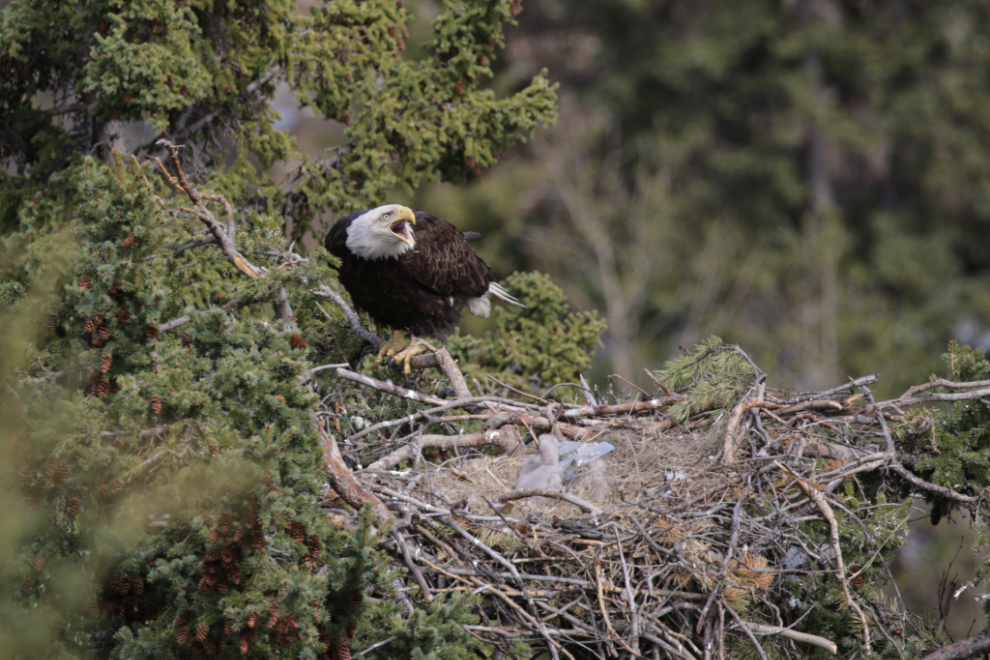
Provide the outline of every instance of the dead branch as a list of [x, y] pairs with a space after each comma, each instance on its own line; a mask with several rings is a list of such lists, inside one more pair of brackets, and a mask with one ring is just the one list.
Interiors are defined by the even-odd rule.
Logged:
[[323, 427], [315, 413], [310, 413], [311, 421], [317, 430], [324, 444], [324, 464], [331, 488], [349, 505], [356, 509], [360, 509], [365, 503], [370, 503], [375, 514], [378, 525], [384, 525], [391, 517], [391, 513], [377, 497], [363, 489], [354, 478], [350, 470], [344, 462], [338, 446], [335, 440]]
[[495, 446], [502, 448], [506, 453], [510, 453], [522, 446], [522, 439], [514, 426], [506, 426], [496, 430], [491, 430], [457, 436], [431, 435], [420, 435], [418, 441], [418, 447], [408, 443], [404, 446], [379, 459], [364, 469], [361, 473], [391, 469], [403, 461], [414, 458], [418, 450], [423, 447], [443, 449]]
[[[157, 143], [168, 148], [176, 172], [174, 177], [160, 160], [156, 159], [165, 176], [174, 187], [188, 197], [193, 204], [197, 218], [203, 222], [216, 240], [230, 263], [252, 280], [261, 278], [265, 271], [251, 264], [237, 249], [234, 243], [234, 233], [233, 212], [227, 200], [220, 194], [201, 194], [192, 183], [188, 181], [179, 159], [179, 147], [166, 140], [159, 140]], [[219, 201], [228, 213], [227, 227], [220, 223], [206, 206], [205, 201]]]
[[837, 645], [830, 640], [819, 636], [792, 630], [777, 626], [773, 626], [750, 622], [740, 621], [743, 625], [755, 633], [771, 635], [775, 634], [801, 642], [810, 644], [825, 649], [834, 655], [837, 653]]
[[510, 501], [531, 497], [543, 497], [563, 500], [575, 505], [595, 517], [601, 515], [602, 511], [595, 505], [569, 493], [558, 491], [548, 491], [537, 489], [526, 489], [524, 490], [511, 490], [496, 498], [492, 503], [499, 504], [503, 504]]

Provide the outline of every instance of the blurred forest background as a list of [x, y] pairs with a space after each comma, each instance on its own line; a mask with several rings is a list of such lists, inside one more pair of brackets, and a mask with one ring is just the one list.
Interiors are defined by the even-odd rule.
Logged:
[[[892, 394], [932, 373], [948, 340], [990, 345], [990, 243], [983, 239], [990, 217], [990, 8], [983, 2], [760, 0], [713, 2], [610, 0], [528, 0], [508, 38], [493, 84], [500, 92], [516, 91], [544, 67], [558, 87], [560, 120], [466, 187], [438, 185], [417, 190], [410, 202], [484, 235], [477, 248], [502, 276], [518, 269], [547, 271], [579, 308], [599, 309], [609, 322], [597, 375], [615, 372], [640, 381], [642, 367], [656, 364], [711, 333], [746, 347], [761, 366], [798, 389], [829, 387], [851, 376], [881, 372], [880, 392]], [[280, 109], [305, 150], [316, 153], [343, 140], [343, 132], [296, 113], [289, 102]], [[437, 5], [420, 0], [409, 3], [424, 30]], [[415, 57], [416, 25], [412, 25], [409, 56]]]

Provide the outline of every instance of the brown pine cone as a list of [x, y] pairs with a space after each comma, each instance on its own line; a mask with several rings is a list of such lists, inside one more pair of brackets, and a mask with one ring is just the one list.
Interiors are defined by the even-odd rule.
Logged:
[[301, 523], [297, 522], [293, 522], [291, 526], [291, 535], [296, 542], [303, 543], [305, 540], [305, 526]]
[[246, 640], [243, 636], [240, 641], [239, 649], [241, 654], [243, 655], [247, 654], [249, 646], [247, 639]]
[[137, 237], [133, 235], [130, 235], [124, 239], [120, 244], [120, 249], [127, 249], [133, 245], [138, 241]]
[[131, 581], [131, 590], [134, 594], [139, 596], [143, 594], [144, 588], [145, 586], [144, 581], [140, 578], [133, 578]]
[[130, 580], [118, 574], [114, 574], [110, 579], [108, 584], [110, 593], [116, 595], [126, 595], [130, 589]]
[[21, 585], [22, 592], [26, 595], [30, 595], [33, 591], [33, 585], [32, 581], [28, 578], [24, 578]]
[[44, 568], [46, 564], [45, 559], [40, 556], [35, 556], [32, 562], [33, 569], [37, 572], [41, 572]]
[[110, 379], [109, 384], [110, 388], [109, 389], [109, 394], [115, 394], [120, 391], [120, 387], [117, 382], [115, 377]]
[[98, 329], [98, 334], [100, 338], [104, 341], [110, 340], [111, 332], [109, 325], [103, 325], [101, 324]]
[[212, 639], [205, 641], [204, 646], [207, 654], [212, 657], [218, 657], [220, 654], [220, 647], [219, 642], [215, 639]]
[[229, 590], [229, 585], [226, 581], [222, 581], [216, 584], [216, 591], [222, 595], [226, 595]]
[[292, 348], [301, 349], [306, 348], [309, 346], [305, 339], [299, 334], [295, 333], [290, 336], [290, 345]]
[[355, 610], [359, 612], [363, 611], [364, 601], [363, 595], [359, 589], [352, 589], [348, 594], [348, 598]]
[[152, 412], [156, 415], [160, 415], [162, 408], [162, 400], [160, 396], [156, 395], [151, 397], [151, 408]]
[[46, 316], [46, 327], [49, 331], [53, 331], [56, 329], [57, 321], [57, 316], [53, 313], [48, 313]]
[[105, 381], [101, 381], [93, 387], [93, 395], [96, 397], [101, 399], [106, 397], [110, 392], [110, 383]]
[[71, 517], [77, 516], [81, 508], [81, 501], [77, 498], [73, 497], [66, 501], [66, 510]]
[[86, 332], [91, 332], [95, 330], [100, 320], [100, 316], [93, 316], [95, 317], [90, 317], [85, 320], [83, 327]]
[[338, 645], [337, 650], [336, 648], [338, 660], [351, 660], [351, 656], [349, 646], [346, 641]]
[[52, 477], [57, 469], [58, 462], [53, 458], [49, 458], [43, 463], [42, 470], [48, 477]]
[[91, 277], [87, 275], [83, 275], [80, 280], [80, 287], [82, 290], [86, 290], [90, 287], [91, 283]]
[[112, 364], [112, 355], [108, 353], [109, 354], [103, 354], [101, 360], [101, 370], [104, 374], [108, 372]]
[[185, 609], [180, 615], [176, 621], [176, 625], [180, 627], [186, 625], [192, 619], [193, 615], [193, 611], [189, 609]]
[[197, 641], [201, 641], [205, 640], [209, 633], [209, 626], [204, 623], [200, 623], [196, 630], [196, 637]]
[[212, 591], [213, 586], [208, 578], [204, 577], [199, 581], [198, 586], [198, 593], [201, 595], [205, 595]]
[[129, 324], [131, 321], [131, 315], [129, 311], [126, 307], [122, 307], [117, 310], [116, 314], [118, 321], [122, 324]]
[[465, 92], [465, 85], [463, 79], [459, 79], [455, 86], [456, 93], [459, 95], [463, 95]]
[[92, 371], [86, 378], [86, 382], [89, 384], [94, 385], [102, 380], [102, 373], [99, 371]]
[[110, 491], [111, 495], [114, 495], [120, 492], [124, 487], [125, 483], [120, 477], [112, 479], [114, 480], [111, 482]]
[[186, 628], [179, 628], [177, 635], [177, 642], [180, 646], [184, 646], [188, 644], [191, 635], [189, 630]]
[[233, 515], [229, 513], [223, 513], [220, 518], [218, 528], [220, 532], [223, 536], [228, 536], [230, 532], [233, 521]]
[[146, 325], [145, 329], [145, 333], [148, 338], [152, 340], [156, 340], [159, 336], [159, 331], [157, 327], [150, 325]]

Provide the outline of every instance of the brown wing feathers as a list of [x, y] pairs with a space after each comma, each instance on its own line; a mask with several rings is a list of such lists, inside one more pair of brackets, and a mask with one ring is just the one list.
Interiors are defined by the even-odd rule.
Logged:
[[464, 296], [475, 297], [484, 295], [495, 278], [487, 264], [475, 254], [460, 231], [454, 226], [427, 213], [417, 211], [414, 231], [416, 247], [396, 259], [367, 260], [357, 257], [346, 247], [347, 229], [360, 212], [341, 219], [333, 225], [325, 240], [327, 249], [341, 260], [339, 279], [357, 306], [367, 312], [377, 325], [408, 330], [415, 334], [441, 338], [451, 331], [459, 319]]

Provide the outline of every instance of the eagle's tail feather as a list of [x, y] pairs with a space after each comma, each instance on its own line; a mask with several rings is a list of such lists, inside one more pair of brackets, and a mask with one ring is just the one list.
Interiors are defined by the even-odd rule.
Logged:
[[497, 299], [503, 302], [519, 306], [524, 308], [527, 306], [522, 303], [511, 295], [502, 287], [497, 282], [493, 282], [489, 284], [488, 292]]

